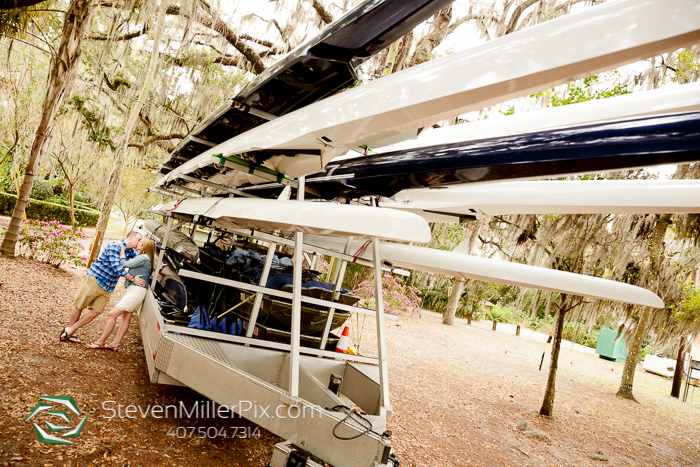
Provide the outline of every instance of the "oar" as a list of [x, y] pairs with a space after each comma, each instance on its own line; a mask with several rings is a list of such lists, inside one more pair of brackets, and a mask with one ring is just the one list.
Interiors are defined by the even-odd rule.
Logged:
[[245, 303], [246, 303], [256, 296], [255, 295], [251, 295], [245, 300], [236, 305], [220, 314], [217, 318], [218, 319], [222, 317], [229, 312], [232, 311]]

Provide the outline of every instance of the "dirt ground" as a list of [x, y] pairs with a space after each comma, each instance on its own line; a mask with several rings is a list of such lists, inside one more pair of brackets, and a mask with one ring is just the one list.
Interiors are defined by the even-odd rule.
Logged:
[[[560, 359], [554, 420], [537, 416], [547, 376], [549, 345], [459, 322], [455, 327], [442, 326], [438, 314], [424, 313], [422, 319], [404, 319], [387, 323], [393, 415], [388, 421], [393, 445], [402, 466], [600, 465], [678, 466], [700, 465], [700, 404], [687, 404], [668, 396], [671, 384], [668, 379], [637, 371], [634, 390], [640, 405], [614, 397], [623, 365], [563, 348]], [[65, 323], [83, 271], [59, 269], [21, 258], [13, 260], [0, 257], [0, 465], [76, 466], [97, 465], [266, 466], [277, 437], [241, 419], [225, 421], [198, 418], [178, 419], [105, 419], [102, 404], [109, 399], [117, 404], [164, 405], [178, 401], [200, 401], [204, 398], [188, 389], [150, 384], [136, 322], [118, 352], [89, 350], [78, 344], [59, 343], [58, 336]], [[30, 422], [24, 421], [43, 395], [72, 395], [88, 420], [82, 433], [71, 446], [39, 443]], [[374, 330], [371, 321], [353, 318], [351, 336], [364, 354], [373, 354]], [[230, 432], [227, 438], [176, 437], [176, 428], [202, 426]], [[78, 333], [85, 342], [97, 339], [104, 322], [103, 315]], [[515, 427], [524, 422], [540, 432], [520, 431]], [[600, 451], [609, 461], [592, 460]], [[546, 355], [542, 370], [538, 370], [543, 351]], [[123, 292], [118, 288], [110, 304]], [[237, 427], [239, 436], [230, 436]]]

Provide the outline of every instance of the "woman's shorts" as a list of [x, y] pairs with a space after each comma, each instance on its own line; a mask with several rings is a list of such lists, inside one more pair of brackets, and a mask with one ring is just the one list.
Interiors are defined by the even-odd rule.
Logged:
[[146, 288], [133, 285], [128, 287], [126, 292], [119, 302], [117, 303], [116, 307], [127, 312], [133, 312], [139, 309], [146, 296], [147, 290]]

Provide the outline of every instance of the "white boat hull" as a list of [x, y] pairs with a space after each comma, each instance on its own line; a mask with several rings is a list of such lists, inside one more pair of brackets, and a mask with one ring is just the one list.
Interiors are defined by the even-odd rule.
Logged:
[[[385, 265], [389, 264], [393, 267], [418, 270], [457, 277], [538, 289], [554, 292], [565, 293], [658, 308], [664, 308], [664, 302], [654, 293], [642, 288], [619, 282], [595, 277], [492, 259], [487, 259], [460, 253], [381, 241], [380, 256]], [[306, 236], [305, 241], [309, 244], [342, 251], [345, 239], [334, 237]], [[363, 244], [364, 240], [355, 240], [351, 251], [357, 251]], [[373, 255], [370, 247], [359, 256], [364, 258]]]

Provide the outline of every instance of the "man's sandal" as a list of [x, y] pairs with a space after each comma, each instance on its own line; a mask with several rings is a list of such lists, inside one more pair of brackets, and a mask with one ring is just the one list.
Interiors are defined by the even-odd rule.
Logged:
[[77, 336], [73, 335], [68, 335], [68, 334], [65, 327], [64, 327], [59, 336], [59, 340], [62, 342], [68, 342], [81, 344], [82, 342]]

